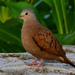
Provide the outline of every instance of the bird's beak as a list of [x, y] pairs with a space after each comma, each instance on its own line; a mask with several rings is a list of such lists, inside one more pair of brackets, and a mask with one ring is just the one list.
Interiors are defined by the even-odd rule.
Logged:
[[19, 16], [15, 19], [19, 19], [24, 16], [21, 15]]

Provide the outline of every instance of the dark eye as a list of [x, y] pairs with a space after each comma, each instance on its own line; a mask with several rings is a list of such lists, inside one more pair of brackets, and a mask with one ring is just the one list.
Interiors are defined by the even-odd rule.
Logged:
[[25, 13], [25, 15], [28, 15], [28, 13]]

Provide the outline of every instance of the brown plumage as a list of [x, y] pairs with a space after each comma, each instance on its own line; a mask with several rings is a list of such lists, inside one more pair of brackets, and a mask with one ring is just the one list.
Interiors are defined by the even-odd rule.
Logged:
[[[31, 63], [26, 63], [27, 65], [34, 66], [34, 67], [37, 66], [39, 70], [39, 67], [41, 64], [45, 59], [54, 60], [58, 60], [62, 62], [67, 63], [73, 66], [74, 68], [75, 66], [68, 58], [67, 58], [65, 53], [63, 49], [61, 44], [60, 43], [57, 39], [49, 29], [42, 25], [38, 22], [32, 9], [28, 8], [24, 10], [23, 10], [21, 14], [18, 18], [20, 18], [24, 20], [24, 23], [23, 23], [21, 35], [22, 43], [26, 51], [30, 53], [34, 56], [38, 58]], [[35, 63], [38, 59], [42, 59], [40, 63], [35, 65]]]

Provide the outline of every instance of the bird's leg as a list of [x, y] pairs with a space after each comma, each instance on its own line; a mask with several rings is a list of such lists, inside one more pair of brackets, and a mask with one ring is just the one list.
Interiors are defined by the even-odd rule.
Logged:
[[33, 65], [31, 66], [35, 67], [38, 67], [37, 70], [39, 70], [39, 67], [42, 66], [44, 65], [40, 65], [43, 63], [44, 59], [42, 59], [39, 64]]
[[39, 59], [35, 59], [32, 63], [27, 63], [26, 61], [26, 65], [33, 66], [35, 65], [36, 61], [40, 60]]

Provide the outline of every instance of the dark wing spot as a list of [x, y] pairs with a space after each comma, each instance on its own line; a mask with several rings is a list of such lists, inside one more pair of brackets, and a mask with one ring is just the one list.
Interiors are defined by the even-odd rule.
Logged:
[[46, 36], [48, 36], [47, 34]]
[[40, 50], [43, 51], [45, 51], [41, 48], [40, 46]]
[[55, 48], [56, 50], [56, 46], [57, 44], [55, 39], [55, 41]]
[[53, 39], [53, 37], [50, 38]]
[[53, 43], [53, 40], [52, 41]]
[[51, 48], [51, 44], [50, 42], [50, 46]]
[[55, 50], [56, 48], [56, 43], [55, 45]]
[[50, 33], [49, 34], [50, 36]]
[[53, 39], [50, 44], [50, 48], [52, 43], [53, 43]]
[[47, 32], [46, 34], [48, 34]]
[[38, 36], [40, 35], [39, 33]]
[[44, 34], [43, 35], [44, 37]]
[[56, 41], [59, 43], [60, 43], [58, 40]]
[[49, 33], [45, 33], [49, 35], [51, 34]]

